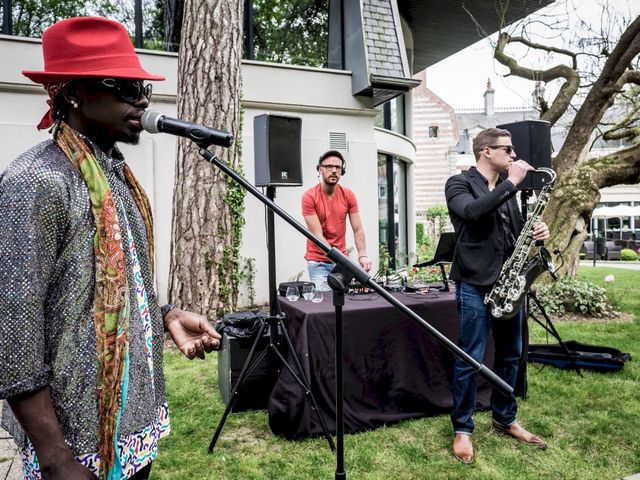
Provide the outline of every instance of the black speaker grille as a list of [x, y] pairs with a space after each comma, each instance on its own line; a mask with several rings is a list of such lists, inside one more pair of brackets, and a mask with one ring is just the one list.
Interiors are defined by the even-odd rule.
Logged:
[[254, 117], [255, 182], [256, 186], [299, 186], [303, 185], [302, 176], [301, 151], [301, 118], [264, 114]]
[[[501, 128], [510, 132], [512, 136], [512, 143], [515, 148], [517, 158], [524, 160], [536, 169], [541, 168], [551, 168], [551, 158], [552, 148], [550, 130], [551, 126], [549, 122], [541, 120], [526, 120], [519, 122], [497, 125], [497, 128]], [[517, 190], [524, 190], [539, 189], [544, 188], [546, 176], [531, 171], [518, 186]]]

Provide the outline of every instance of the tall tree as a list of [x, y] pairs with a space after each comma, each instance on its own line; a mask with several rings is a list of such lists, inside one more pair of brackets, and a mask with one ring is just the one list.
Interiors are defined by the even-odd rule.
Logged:
[[327, 65], [328, 16], [329, 0], [253, 0], [254, 56], [256, 60], [289, 64], [304, 65], [320, 67]]
[[[88, 2], [81, 0], [12, 0], [12, 34], [17, 36], [34, 37], [40, 37], [45, 29], [51, 25], [63, 19], [78, 16], [102, 16], [116, 20], [124, 24], [133, 37], [134, 31], [134, 5], [132, 1], [126, 0], [95, 0]], [[161, 25], [163, 16], [163, 0], [143, 0], [143, 35], [145, 48], [159, 48], [162, 44], [163, 26]], [[4, 4], [0, 2], [0, 8]]]
[[[602, 31], [591, 31], [588, 23], [584, 22], [587, 32], [567, 48], [533, 41], [526, 28], [534, 22], [546, 21], [553, 30], [567, 29], [567, 24], [555, 18], [529, 20], [517, 34], [505, 31], [500, 33], [494, 53], [495, 60], [509, 68], [509, 74], [535, 81], [556, 82], [559, 86], [557, 93], [551, 101], [541, 101], [541, 118], [555, 125], [563, 118], [570, 124], [563, 145], [553, 160], [553, 167], [558, 176], [555, 187], [545, 211], [544, 219], [551, 229], [550, 250], [559, 247], [563, 251], [564, 272], [575, 275], [581, 245], [587, 236], [593, 210], [600, 201], [600, 189], [616, 185], [640, 183], [640, 136], [636, 85], [640, 84], [639, 58], [640, 52], [640, 16], [622, 17], [612, 10], [608, 2], [604, 1], [600, 4], [602, 9]], [[611, 153], [594, 157], [591, 147], [596, 136], [601, 136], [606, 140], [624, 138], [628, 146]], [[532, 68], [530, 64], [524, 65], [536, 51], [546, 55], [546, 68]], [[527, 47], [527, 54], [518, 56], [507, 52], [518, 45]], [[579, 10], [572, 13], [574, 19], [581, 15]], [[617, 117], [612, 123], [608, 117]]]
[[[169, 296], [171, 302], [186, 309], [203, 313], [212, 318], [235, 307], [240, 279], [239, 250], [243, 224], [244, 192], [221, 172], [201, 159], [196, 145], [186, 139], [178, 140], [173, 206], [173, 215]], [[215, 148], [215, 153], [232, 168], [238, 172], [241, 168], [240, 145], [241, 137], [241, 75], [243, 0], [186, 0], [184, 4], [184, 19], [179, 54], [177, 111], [180, 118], [232, 132], [237, 140], [233, 147], [228, 149]]]
[[12, 0], [12, 11], [13, 35], [29, 37], [36, 37], [41, 36], [44, 29], [60, 20], [71, 17], [83, 15], [87, 15], [91, 13], [107, 16], [115, 12], [115, 7], [107, 0], [100, 0], [93, 2], [92, 8], [88, 8], [86, 4], [83, 0], [42, 0], [38, 1], [28, 0]]
[[[330, 0], [250, 0], [252, 15], [253, 36], [252, 41], [253, 51], [249, 58], [271, 62], [321, 67], [327, 64], [328, 9]], [[164, 3], [165, 21], [165, 50], [175, 51], [181, 35], [184, 0], [159, 0]]]

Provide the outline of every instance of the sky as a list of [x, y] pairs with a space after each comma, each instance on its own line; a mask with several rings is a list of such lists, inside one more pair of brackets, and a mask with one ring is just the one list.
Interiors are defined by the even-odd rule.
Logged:
[[[484, 104], [484, 95], [489, 78], [495, 91], [494, 100], [495, 108], [508, 107], [526, 107], [531, 105], [532, 98], [533, 82], [515, 77], [504, 77], [508, 70], [492, 58], [493, 49], [489, 40], [483, 39], [461, 51], [427, 69], [427, 87], [455, 109], [472, 108], [482, 108]], [[568, 0], [580, 17], [596, 28], [602, 15], [596, 0]], [[634, 17], [640, 14], [640, 0], [600, 0], [615, 10]], [[563, 0], [558, 0], [553, 4], [540, 11], [545, 14], [561, 16], [567, 9]], [[573, 24], [568, 28], [574, 32], [579, 29], [578, 25]], [[546, 35], [541, 26], [536, 32], [541, 35]], [[547, 89], [551, 92], [555, 89], [551, 84]], [[559, 44], [563, 41], [557, 37], [554, 41]], [[496, 35], [492, 35], [491, 39], [495, 41]], [[539, 68], [541, 63], [532, 67]], [[538, 42], [543, 43], [542, 38]]]

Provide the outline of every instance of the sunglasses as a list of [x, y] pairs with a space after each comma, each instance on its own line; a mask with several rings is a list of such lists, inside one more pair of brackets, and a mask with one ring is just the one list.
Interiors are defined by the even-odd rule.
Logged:
[[500, 149], [500, 148], [504, 149], [507, 154], [512, 154], [510, 153], [515, 152], [515, 149], [513, 145], [494, 145], [492, 146], [487, 146], [488, 148], [495, 149]]
[[143, 94], [149, 102], [151, 100], [152, 92], [152, 85], [148, 84], [144, 85], [142, 81], [138, 80], [124, 80], [108, 78], [96, 80], [95, 85], [99, 88], [113, 90], [117, 98], [128, 103], [134, 103], [140, 99]]

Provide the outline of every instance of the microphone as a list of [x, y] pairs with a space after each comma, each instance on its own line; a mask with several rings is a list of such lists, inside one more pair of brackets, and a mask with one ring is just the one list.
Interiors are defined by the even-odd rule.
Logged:
[[141, 118], [141, 125], [144, 130], [152, 134], [161, 132], [184, 137], [192, 140], [201, 147], [205, 147], [213, 144], [224, 147], [230, 147], [234, 141], [234, 137], [229, 133], [193, 123], [184, 120], [168, 117], [155, 111], [148, 110], [144, 112]]

